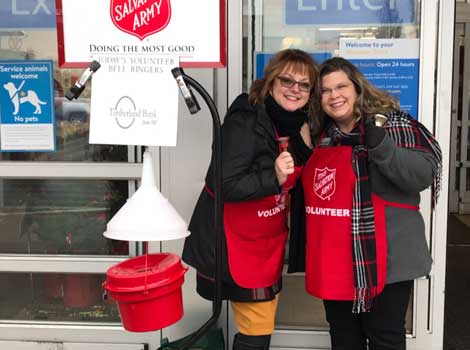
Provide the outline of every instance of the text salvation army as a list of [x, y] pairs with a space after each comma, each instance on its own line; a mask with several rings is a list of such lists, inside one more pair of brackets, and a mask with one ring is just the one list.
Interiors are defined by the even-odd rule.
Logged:
[[111, 0], [111, 8], [110, 10], [113, 23], [118, 29], [135, 36], [142, 40], [146, 37], [162, 30], [169, 24], [171, 16], [171, 7], [170, 0]]

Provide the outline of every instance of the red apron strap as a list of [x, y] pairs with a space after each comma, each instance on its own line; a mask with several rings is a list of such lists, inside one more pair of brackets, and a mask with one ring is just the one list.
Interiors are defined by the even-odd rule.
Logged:
[[204, 188], [206, 192], [210, 195], [210, 197], [214, 198], [215, 196], [214, 192], [209, 188], [207, 184], [205, 184]]
[[384, 205], [394, 207], [406, 209], [418, 211], [419, 210], [419, 206], [402, 203], [397, 202], [393, 202], [384, 200]]

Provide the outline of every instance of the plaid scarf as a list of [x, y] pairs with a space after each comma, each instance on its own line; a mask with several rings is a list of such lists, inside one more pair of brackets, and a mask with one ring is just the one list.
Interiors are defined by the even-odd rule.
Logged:
[[[364, 118], [361, 118], [350, 133], [342, 133], [333, 122], [327, 128], [326, 134], [331, 138], [332, 145], [352, 145], [352, 165], [356, 178], [352, 209], [352, 249], [354, 280], [355, 288], [353, 308], [353, 313], [366, 312], [370, 311], [372, 299], [377, 295], [377, 273], [374, 211], [368, 172], [368, 151], [364, 141]], [[387, 114], [388, 120], [384, 127], [388, 134], [398, 147], [422, 150], [434, 154], [435, 167], [439, 170], [432, 186], [433, 198], [433, 205], [435, 204], [440, 190], [442, 166], [442, 157], [439, 145], [428, 130], [420, 123], [404, 112]]]
[[439, 145], [432, 134], [419, 122], [413, 118], [406, 112], [401, 111], [401, 112], [386, 114], [388, 120], [384, 127], [389, 135], [398, 147], [415, 149], [430, 153], [433, 157], [432, 158], [433, 166], [437, 171], [431, 187], [432, 199], [432, 210], [437, 203], [438, 197], [441, 189], [442, 175], [442, 153]]

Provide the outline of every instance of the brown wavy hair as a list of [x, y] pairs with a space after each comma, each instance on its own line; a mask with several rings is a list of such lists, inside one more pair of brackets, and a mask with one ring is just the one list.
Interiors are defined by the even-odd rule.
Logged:
[[287, 49], [280, 51], [271, 58], [264, 70], [264, 76], [261, 78], [254, 81], [250, 87], [249, 96], [249, 101], [253, 104], [262, 104], [267, 95], [269, 94], [273, 87], [274, 81], [278, 76], [286, 67], [293, 72], [307, 75], [312, 86], [310, 93], [310, 101], [306, 107], [305, 107], [310, 119], [313, 119], [313, 114], [316, 109], [312, 102], [318, 101], [319, 95], [319, 67], [312, 57], [304, 51], [297, 49]]
[[[395, 98], [384, 91], [377, 88], [369, 82], [357, 68], [349, 61], [341, 57], [334, 57], [323, 62], [320, 66], [319, 78], [321, 86], [321, 79], [325, 76], [334, 72], [341, 71], [345, 73], [354, 86], [357, 94], [357, 99], [355, 103], [354, 110], [355, 116], [371, 117], [378, 113], [386, 113], [392, 111], [399, 111], [400, 107], [399, 103]], [[312, 133], [317, 134], [323, 125], [327, 115], [321, 107], [321, 104], [315, 104], [316, 109], [316, 114], [320, 122], [320, 128], [312, 128]]]

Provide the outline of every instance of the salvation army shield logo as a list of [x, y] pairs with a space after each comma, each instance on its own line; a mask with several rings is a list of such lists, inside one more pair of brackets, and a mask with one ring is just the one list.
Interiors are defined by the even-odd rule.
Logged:
[[336, 173], [336, 169], [330, 169], [327, 167], [320, 169], [315, 167], [315, 172], [313, 184], [313, 188], [314, 192], [317, 196], [323, 200], [329, 200], [335, 191], [336, 185], [335, 177]]
[[171, 7], [170, 0], [111, 0], [110, 5], [110, 15], [115, 26], [120, 30], [135, 36], [142, 40], [146, 37], [162, 30], [169, 24], [171, 16]]

